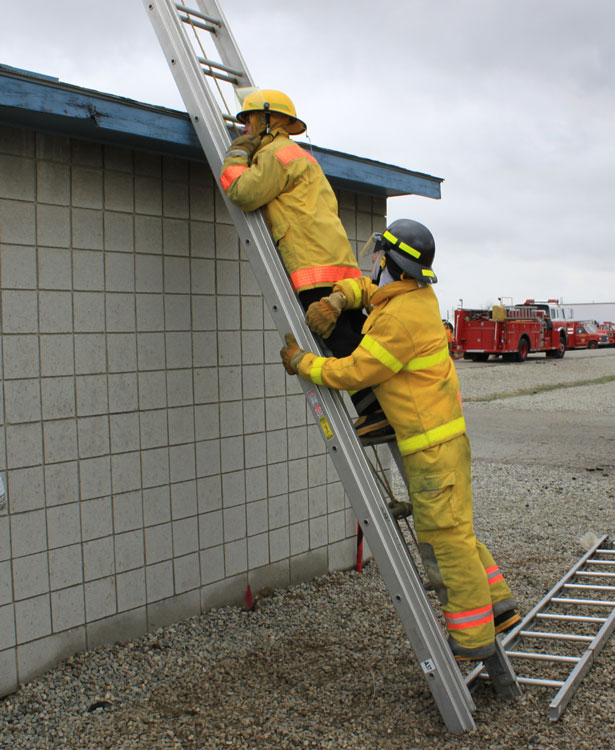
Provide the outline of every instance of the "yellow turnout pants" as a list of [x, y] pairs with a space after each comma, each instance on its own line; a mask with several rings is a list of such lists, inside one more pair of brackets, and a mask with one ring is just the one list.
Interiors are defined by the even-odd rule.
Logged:
[[512, 599], [512, 594], [487, 547], [475, 538], [472, 514], [471, 465], [469, 438], [464, 434], [444, 443], [404, 457], [404, 462], [421, 556], [428, 577], [435, 589], [441, 602], [449, 635], [464, 649], [479, 648], [494, 641], [494, 605]]

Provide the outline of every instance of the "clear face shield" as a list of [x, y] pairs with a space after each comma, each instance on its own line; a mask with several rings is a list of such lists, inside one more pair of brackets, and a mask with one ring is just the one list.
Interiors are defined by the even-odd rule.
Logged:
[[[244, 104], [247, 97], [251, 94], [256, 94], [258, 91], [260, 94], [261, 89], [257, 87], [241, 87], [234, 90], [235, 95], [238, 107], [240, 111], [244, 109]], [[264, 95], [261, 92], [260, 97], [261, 96], [263, 103], [265, 99]]]
[[373, 283], [378, 284], [380, 279], [381, 274], [386, 264], [385, 254], [382, 233], [373, 233], [360, 252], [360, 257], [372, 256], [372, 267], [370, 277]]

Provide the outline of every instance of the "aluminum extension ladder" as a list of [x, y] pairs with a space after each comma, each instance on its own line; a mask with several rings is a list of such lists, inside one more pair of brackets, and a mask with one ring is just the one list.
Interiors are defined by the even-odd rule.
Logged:
[[[502, 641], [508, 658], [527, 667], [527, 676], [518, 676], [518, 683], [559, 689], [548, 708], [548, 718], [555, 722], [561, 715], [615, 628], [615, 550], [607, 535], [603, 535], [588, 551]], [[466, 677], [467, 685], [472, 685], [477, 678], [485, 676], [479, 664]], [[581, 646], [586, 646], [585, 651], [579, 652]], [[543, 630], [550, 625], [554, 630]]]
[[[444, 637], [399, 528], [391, 514], [350, 420], [340, 394], [300, 380], [310, 407], [321, 428], [326, 447], [345, 489], [443, 719], [450, 732], [474, 729], [473, 711], [475, 707], [469, 690]], [[216, 0], [192, 0], [194, 8], [173, 0], [144, 0], [144, 4], [214, 176], [218, 177], [223, 159], [230, 143], [229, 124], [236, 122], [226, 101], [226, 88], [234, 98], [234, 89], [254, 86], [231, 31]], [[222, 191], [225, 203], [238, 233], [242, 249], [250, 263], [280, 336], [292, 331], [302, 349], [318, 351], [318, 345], [304, 323], [304, 315], [292, 290], [261, 211], [247, 213], [230, 203]], [[497, 690], [512, 698], [519, 690], [512, 668], [498, 642], [499, 650], [488, 672]], [[205, 45], [213, 43], [220, 61], [207, 57]]]

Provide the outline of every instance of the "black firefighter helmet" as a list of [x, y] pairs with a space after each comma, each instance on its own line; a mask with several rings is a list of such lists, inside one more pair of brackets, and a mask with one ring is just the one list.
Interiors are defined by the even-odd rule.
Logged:
[[398, 219], [391, 223], [378, 239], [379, 248], [384, 250], [388, 258], [406, 275], [432, 285], [437, 282], [437, 278], [432, 269], [435, 252], [435, 242], [433, 236], [427, 227], [416, 221], [408, 219]]

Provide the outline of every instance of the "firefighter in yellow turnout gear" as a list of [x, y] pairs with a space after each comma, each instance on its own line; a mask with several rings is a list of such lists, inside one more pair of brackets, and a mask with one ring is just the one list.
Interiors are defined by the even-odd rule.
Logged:
[[[512, 594], [487, 547], [476, 539], [472, 516], [471, 457], [455, 368], [448, 351], [448, 344], [432, 284], [437, 280], [431, 267], [436, 249], [430, 230], [417, 222], [405, 219], [393, 222], [382, 235], [373, 235], [374, 263], [372, 278], [348, 279], [335, 284], [336, 303], [352, 309], [365, 307], [370, 313], [363, 328], [363, 340], [347, 358], [329, 358], [302, 351], [290, 333], [281, 354], [287, 371], [317, 384], [344, 390], [372, 386], [394, 430], [404, 461], [419, 547], [425, 570], [441, 601], [453, 654], [459, 659], [484, 659], [494, 653], [494, 636], [520, 621]], [[325, 298], [308, 309], [307, 322], [318, 333], [335, 313]]]
[[270, 90], [258, 90], [247, 95], [243, 102], [243, 109], [236, 117], [246, 123], [249, 133], [236, 139], [227, 152], [222, 168], [220, 181], [228, 198], [246, 212], [262, 208], [295, 292], [318, 287], [331, 287], [333, 283], [344, 278], [362, 276], [337, 211], [337, 201], [331, 187], [314, 156], [290, 139], [290, 135], [303, 133], [307, 126], [297, 118], [293, 102], [281, 92]]
[[[226, 154], [221, 171], [220, 181], [227, 197], [244, 211], [262, 209], [292, 286], [305, 310], [313, 303], [332, 292], [333, 284], [343, 279], [361, 278], [361, 272], [338, 213], [337, 199], [319, 164], [312, 154], [291, 140], [289, 136], [304, 133], [306, 124], [297, 117], [295, 108], [290, 98], [280, 91], [255, 89], [246, 95], [237, 117], [246, 127], [246, 132], [234, 140]], [[346, 309], [323, 335], [330, 350], [337, 358], [349, 355], [361, 341], [364, 318], [362, 309]], [[350, 394], [360, 419], [356, 425], [358, 434], [391, 434], [391, 429], [370, 388]]]

